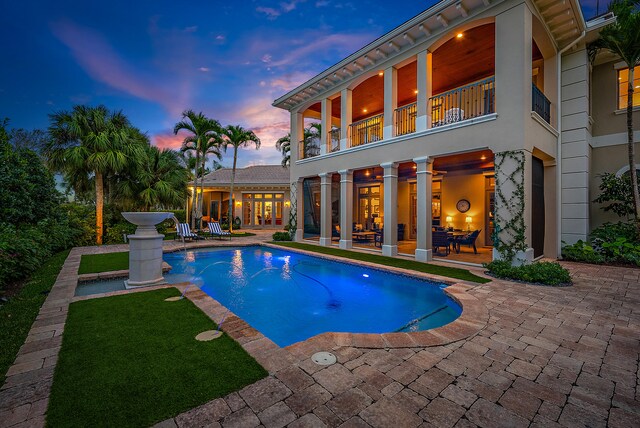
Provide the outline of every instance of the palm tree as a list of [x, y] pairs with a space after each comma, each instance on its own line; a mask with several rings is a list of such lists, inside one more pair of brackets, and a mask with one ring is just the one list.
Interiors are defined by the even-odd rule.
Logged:
[[148, 145], [145, 148], [145, 155], [139, 166], [131, 170], [127, 179], [123, 180], [118, 184], [117, 191], [118, 196], [133, 205], [141, 205], [145, 211], [154, 208], [173, 208], [181, 206], [188, 194], [187, 187], [189, 172], [183, 167], [178, 153], [169, 149], [161, 150], [154, 146]]
[[635, 222], [638, 236], [640, 239], [640, 196], [637, 173], [635, 165], [635, 149], [633, 139], [633, 109], [634, 79], [634, 67], [640, 63], [640, 19], [639, 0], [613, 0], [607, 8], [616, 16], [616, 22], [609, 25], [600, 31], [599, 38], [589, 46], [590, 57], [593, 62], [597, 53], [601, 50], [606, 50], [621, 58], [628, 65], [629, 72], [626, 113], [627, 117], [628, 158], [634, 206]]
[[237, 161], [238, 147], [247, 147], [254, 144], [258, 150], [260, 146], [260, 140], [253, 131], [247, 130], [238, 125], [238, 126], [229, 125], [225, 128], [222, 131], [223, 138], [222, 143], [225, 153], [230, 145], [234, 148], [234, 153], [232, 171], [232, 175], [230, 191], [228, 215], [229, 223], [229, 230], [233, 232], [233, 196]]
[[51, 138], [44, 150], [46, 158], [52, 168], [61, 172], [68, 178], [86, 182], [93, 176], [95, 191], [96, 215], [96, 244], [102, 244], [103, 228], [104, 176], [124, 170], [130, 162], [136, 162], [144, 148], [138, 141], [129, 121], [122, 112], [110, 112], [105, 106], [101, 105], [97, 107], [75, 106], [70, 113], [65, 111], [50, 115], [49, 134]]
[[182, 115], [183, 120], [177, 123], [174, 128], [174, 134], [178, 135], [178, 131], [185, 130], [191, 133], [183, 141], [181, 151], [195, 151], [194, 186], [192, 192], [192, 214], [191, 219], [192, 227], [196, 227], [196, 221], [200, 221], [202, 214], [202, 191], [198, 196], [198, 178], [204, 176], [201, 173], [204, 168], [204, 160], [207, 151], [211, 149], [210, 142], [212, 139], [219, 141], [218, 133], [221, 127], [218, 121], [208, 118], [201, 112], [197, 114], [192, 110], [185, 110]]
[[[303, 138], [304, 144], [303, 149], [305, 158], [311, 156], [312, 153], [316, 152], [320, 149], [319, 145], [319, 141], [321, 134], [321, 123], [311, 123], [303, 132]], [[283, 158], [280, 164], [284, 167], [287, 167], [290, 163], [291, 138], [291, 134], [287, 132], [287, 135], [277, 140], [275, 145], [277, 150], [281, 151]]]

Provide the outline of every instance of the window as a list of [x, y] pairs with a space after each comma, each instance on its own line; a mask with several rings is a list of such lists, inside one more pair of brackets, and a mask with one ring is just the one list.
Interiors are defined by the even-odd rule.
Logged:
[[[629, 68], [625, 68], [618, 70], [618, 109], [626, 109], [628, 100], [627, 98], [629, 77]], [[634, 67], [634, 83], [633, 106], [640, 106], [640, 67]]]

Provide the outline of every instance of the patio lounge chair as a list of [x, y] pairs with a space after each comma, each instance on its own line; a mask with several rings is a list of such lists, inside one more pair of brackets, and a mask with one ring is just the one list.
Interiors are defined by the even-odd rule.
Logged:
[[188, 223], [179, 223], [178, 227], [176, 231], [177, 235], [177, 237], [185, 239], [190, 239], [194, 240], [199, 239], [198, 235], [197, 234], [192, 232]]
[[217, 236], [221, 241], [222, 237], [228, 237], [230, 241], [231, 237], [231, 233], [227, 231], [223, 231], [220, 226], [219, 222], [209, 222], [208, 225], [209, 231], [212, 237]]
[[464, 245], [473, 246], [474, 254], [478, 254], [475, 242], [479, 235], [482, 230], [476, 230], [471, 233], [455, 240], [454, 244], [456, 253], [460, 253], [460, 246]]
[[451, 239], [449, 235], [446, 231], [436, 231], [432, 233], [432, 244], [435, 252], [441, 254], [439, 250], [440, 248], [444, 248], [444, 255], [446, 256], [450, 254], [451, 248], [450, 250]]

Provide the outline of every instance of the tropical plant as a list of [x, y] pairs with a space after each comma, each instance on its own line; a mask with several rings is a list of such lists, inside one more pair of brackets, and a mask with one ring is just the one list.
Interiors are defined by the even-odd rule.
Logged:
[[[183, 141], [181, 149], [184, 152], [189, 151], [194, 152], [195, 157], [194, 180], [194, 185], [192, 189], [192, 214], [191, 219], [192, 227], [196, 228], [196, 221], [201, 222], [202, 215], [203, 189], [203, 181], [206, 158], [208, 154], [214, 154], [220, 159], [219, 147], [221, 142], [219, 133], [221, 129], [220, 123], [213, 119], [208, 118], [201, 112], [196, 114], [193, 110], [185, 110], [182, 115], [183, 120], [177, 123], [174, 128], [174, 134], [178, 134], [182, 129], [190, 133]], [[200, 177], [200, 191], [198, 193], [199, 179]]]
[[188, 171], [183, 167], [179, 156], [175, 151], [168, 149], [161, 150], [154, 146], [147, 145], [144, 150], [145, 154], [138, 165], [130, 171], [125, 178], [118, 183], [117, 194], [122, 201], [126, 201], [131, 205], [141, 205], [143, 210], [176, 208], [181, 206], [188, 194], [187, 189]]
[[[260, 140], [253, 131], [245, 129], [238, 125], [229, 125], [222, 130], [223, 139], [222, 140], [222, 147], [224, 148], [225, 154], [229, 147], [233, 147], [234, 151], [232, 170], [232, 176], [230, 190], [229, 205], [228, 218], [233, 219], [233, 198], [237, 161], [238, 149], [241, 147], [247, 147], [254, 144], [257, 150], [260, 146]], [[233, 222], [230, 222], [228, 230], [233, 231]]]
[[74, 106], [71, 112], [63, 111], [50, 115], [49, 134], [51, 138], [44, 150], [45, 155], [51, 168], [63, 173], [67, 181], [87, 183], [91, 177], [94, 181], [96, 212], [96, 244], [102, 244], [103, 229], [104, 183], [104, 175], [120, 172], [139, 159], [144, 147], [139, 140], [139, 131], [135, 130], [122, 112], [111, 112], [104, 105], [98, 107]]
[[[303, 145], [304, 155], [299, 158], [304, 158], [316, 155], [320, 148], [319, 146], [319, 142], [321, 135], [321, 123], [312, 123], [303, 130]], [[291, 135], [289, 132], [287, 135], [277, 140], [275, 146], [282, 154], [283, 158], [281, 164], [284, 168], [291, 164], [290, 163], [291, 139]]]
[[633, 105], [634, 83], [634, 69], [640, 62], [640, 0], [612, 0], [607, 9], [615, 15], [616, 21], [601, 30], [598, 39], [588, 46], [590, 57], [593, 63], [598, 52], [602, 50], [608, 51], [621, 58], [627, 64], [629, 71], [626, 112], [627, 122], [628, 158], [632, 190], [634, 215], [637, 233], [640, 238], [640, 194], [637, 173], [635, 165], [635, 150], [633, 138]]
[[628, 218], [634, 214], [633, 185], [632, 187], [630, 174], [624, 174], [619, 177], [611, 173], [605, 173], [600, 176], [601, 180], [599, 186], [600, 194], [595, 198], [593, 202], [604, 204], [602, 208], [605, 211], [611, 211], [621, 217]]

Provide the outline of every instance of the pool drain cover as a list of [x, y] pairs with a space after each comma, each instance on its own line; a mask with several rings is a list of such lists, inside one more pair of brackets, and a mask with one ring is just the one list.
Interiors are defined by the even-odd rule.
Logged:
[[320, 365], [330, 365], [336, 363], [337, 359], [335, 355], [329, 352], [316, 352], [312, 357], [312, 361], [317, 364]]
[[198, 334], [195, 338], [196, 340], [201, 341], [210, 341], [217, 338], [221, 337], [222, 334], [223, 333], [217, 330], [210, 330]]
[[165, 301], [170, 302], [178, 301], [182, 299], [181, 298], [180, 296], [176, 296], [174, 297], [170, 297], [165, 299]]

